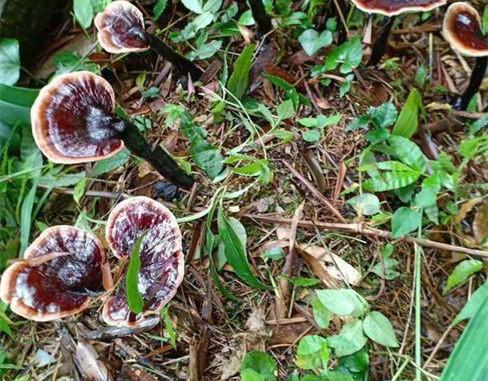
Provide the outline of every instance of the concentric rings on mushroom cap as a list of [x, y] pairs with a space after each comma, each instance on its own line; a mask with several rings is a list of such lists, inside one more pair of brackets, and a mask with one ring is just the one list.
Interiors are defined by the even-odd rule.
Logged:
[[478, 57], [488, 56], [488, 38], [482, 35], [481, 28], [481, 19], [479, 14], [476, 9], [469, 4], [464, 2], [458, 2], [450, 5], [446, 13], [443, 24], [443, 34], [445, 39], [449, 42], [451, 46], [462, 54], [467, 56]]
[[25, 318], [37, 321], [47, 321], [57, 319], [77, 313], [88, 307], [93, 295], [112, 287], [111, 275], [105, 257], [101, 242], [92, 234], [70, 226], [55, 226], [44, 231], [30, 246], [24, 254], [24, 260], [12, 264], [2, 275], [0, 286], [0, 297], [4, 302], [10, 304], [11, 311]]
[[113, 296], [104, 305], [102, 315], [105, 322], [110, 325], [121, 326], [136, 326], [142, 323], [145, 316], [158, 313], [162, 308], [175, 294], [182, 281], [184, 273], [184, 257], [182, 251], [182, 236], [175, 217], [165, 206], [147, 197], [134, 197], [123, 202], [116, 206], [109, 216], [106, 228], [106, 240], [116, 256], [122, 258], [130, 255], [137, 240], [144, 234], [140, 252], [141, 266], [139, 273], [139, 282], [138, 287], [144, 300], [144, 310], [138, 317], [129, 311], [125, 293], [125, 273], [119, 284], [119, 288]]
[[49, 84], [42, 88], [31, 110], [31, 120], [33, 136], [39, 148], [52, 162], [65, 164], [80, 163], [100, 160], [114, 155], [124, 147], [124, 143], [116, 137], [116, 132], [111, 124], [111, 119], [114, 115], [115, 103], [115, 98], [113, 90], [109, 83], [101, 77], [89, 72], [83, 71], [61, 75], [53, 79]]
[[367, 13], [381, 14], [387, 16], [393, 16], [409, 12], [427, 12], [446, 4], [448, 0], [351, 0], [358, 8]]
[[99, 42], [103, 49], [110, 53], [123, 53], [143, 51], [149, 49], [149, 45], [144, 35], [144, 20], [143, 15], [137, 7], [126, 1], [121, 0], [111, 2], [102, 13], [97, 14], [95, 18], [94, 23], [98, 31], [97, 37]]

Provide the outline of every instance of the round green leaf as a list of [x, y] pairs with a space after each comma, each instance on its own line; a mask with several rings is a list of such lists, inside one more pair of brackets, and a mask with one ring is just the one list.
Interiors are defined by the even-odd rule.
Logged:
[[377, 311], [373, 311], [368, 314], [364, 320], [363, 325], [363, 329], [365, 333], [369, 338], [378, 343], [385, 346], [390, 347], [398, 347], [398, 344], [394, 330], [391, 323], [388, 318], [381, 313]]
[[9, 38], [0, 39], [0, 84], [14, 85], [18, 81], [20, 74], [19, 42], [15, 39]]
[[251, 381], [255, 381], [259, 380], [266, 381], [276, 381], [277, 367], [276, 362], [273, 357], [268, 354], [264, 352], [258, 351], [253, 351], [246, 354], [241, 363], [241, 376], [242, 380], [247, 379]]
[[303, 369], [315, 369], [326, 368], [329, 358], [329, 348], [328, 350], [327, 340], [320, 336], [314, 335], [306, 336], [301, 339], [298, 345], [296, 362], [299, 367]]

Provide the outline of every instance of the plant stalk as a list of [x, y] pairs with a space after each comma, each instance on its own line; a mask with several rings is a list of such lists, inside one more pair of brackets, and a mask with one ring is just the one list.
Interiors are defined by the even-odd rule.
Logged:
[[387, 43], [390, 32], [395, 20], [395, 16], [391, 16], [393, 17], [388, 17], [382, 27], [380, 34], [376, 39], [373, 48], [371, 56], [367, 65], [369, 66], [373, 66], [377, 65], [383, 56], [385, 52], [387, 47]]
[[161, 39], [151, 34], [146, 34], [151, 49], [163, 57], [174, 65], [179, 71], [190, 75], [193, 81], [197, 81], [201, 76], [203, 72], [192, 62], [176, 52], [170, 47], [164, 43]]
[[147, 161], [163, 176], [177, 185], [186, 189], [190, 189], [194, 183], [194, 179], [190, 176], [183, 172], [177, 163], [164, 149], [157, 145], [153, 148], [145, 139], [134, 124], [126, 120], [123, 120], [123, 128], [119, 130], [118, 137], [124, 141], [125, 145], [131, 152]]
[[471, 75], [468, 87], [461, 96], [456, 98], [453, 103], [453, 108], [457, 110], [465, 110], [473, 96], [477, 93], [482, 82], [488, 66], [488, 57], [476, 57], [476, 63]]
[[253, 17], [257, 24], [259, 34], [264, 35], [268, 33], [272, 30], [272, 25], [270, 17], [266, 14], [264, 5], [262, 0], [249, 0], [252, 12]]

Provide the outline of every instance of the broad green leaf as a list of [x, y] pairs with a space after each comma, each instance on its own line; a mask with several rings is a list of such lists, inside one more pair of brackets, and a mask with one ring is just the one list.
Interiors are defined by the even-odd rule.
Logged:
[[365, 318], [363, 322], [363, 328], [364, 332], [369, 338], [378, 343], [385, 346], [394, 348], [398, 347], [398, 343], [396, 337], [393, 327], [389, 319], [381, 313], [377, 311], [371, 311]]
[[472, 318], [485, 300], [488, 300], [488, 282], [486, 282], [475, 291], [459, 313], [458, 314], [451, 324], [451, 326], [455, 326], [460, 322], [466, 319]]
[[243, 370], [251, 369], [261, 376], [263, 381], [276, 381], [277, 377], [277, 364], [275, 359], [267, 353], [259, 351], [253, 351], [247, 353], [243, 359], [241, 363], [241, 376]]
[[211, 57], [221, 48], [222, 44], [222, 40], [214, 40], [212, 41], [204, 44], [200, 46], [194, 51], [187, 53], [187, 57], [192, 60], [199, 59], [206, 59]]
[[157, 0], [153, 7], [154, 21], [158, 20], [161, 16], [166, 8], [168, 0]]
[[392, 232], [393, 238], [398, 238], [403, 236], [409, 233], [417, 230], [421, 225], [421, 214], [416, 211], [406, 207], [399, 207], [395, 212], [392, 217]]
[[354, 381], [367, 381], [369, 372], [369, 358], [368, 351], [365, 347], [359, 351], [347, 356], [342, 357], [338, 359], [338, 365], [334, 369], [334, 371], [343, 373], [344, 374], [351, 375]]
[[250, 26], [255, 24], [255, 21], [252, 15], [252, 11], [250, 10], [246, 10], [248, 11], [243, 12], [239, 18], [238, 23], [238, 24], [246, 26]]
[[327, 55], [325, 65], [325, 70], [329, 71], [336, 69], [340, 64], [340, 72], [344, 74], [350, 73], [354, 68], [358, 67], [361, 62], [363, 52], [362, 47], [361, 40], [360, 36], [356, 36], [345, 42], [345, 43], [334, 49]]
[[254, 370], [250, 368], [246, 368], [246, 369], [241, 370], [240, 377], [241, 375], [241, 381], [265, 381], [265, 378], [259, 374], [259, 373]]
[[303, 337], [299, 342], [296, 357], [296, 362], [297, 366], [303, 369], [321, 369], [326, 368], [329, 360], [329, 350], [327, 340], [320, 336], [313, 335]]
[[247, 257], [246, 249], [243, 245], [238, 233], [234, 228], [234, 227], [219, 208], [218, 215], [218, 226], [219, 234], [225, 246], [225, 254], [228, 261], [233, 268], [237, 276], [243, 280], [244, 282], [253, 287], [259, 289], [267, 289], [267, 286], [257, 279], [251, 269]]
[[228, 81], [227, 86], [229, 91], [238, 99], [240, 99], [246, 94], [249, 82], [249, 76], [251, 67], [252, 59], [255, 47], [254, 43], [246, 46], [234, 64], [233, 71]]
[[395, 106], [392, 102], [386, 102], [377, 107], [371, 107], [368, 111], [368, 115], [375, 126], [379, 128], [385, 128], [390, 126], [394, 124], [398, 116], [398, 112]]
[[20, 75], [20, 71], [19, 44], [18, 40], [10, 38], [4, 38], [0, 40], [0, 84], [13, 85], [18, 81]]
[[455, 346], [441, 375], [440, 381], [486, 381], [486, 375], [487, 373], [486, 364], [488, 364], [488, 352], [486, 349], [486, 332], [488, 332], [488, 299], [486, 299], [471, 319]]
[[283, 249], [279, 246], [276, 246], [264, 252], [262, 256], [263, 256], [263, 259], [270, 259], [274, 261], [276, 261], [284, 258], [285, 257], [285, 253]]
[[383, 192], [385, 191], [403, 188], [407, 186], [416, 182], [420, 176], [420, 174], [412, 171], [408, 171], [396, 172], [389, 171], [377, 175], [367, 180], [363, 184], [363, 190], [371, 192]]
[[220, 152], [217, 148], [206, 141], [203, 141], [199, 143], [192, 145], [190, 149], [190, 154], [192, 158], [196, 165], [200, 168], [212, 179], [218, 176], [221, 172], [223, 168], [223, 159]]
[[396, 157], [405, 164], [417, 172], [422, 173], [425, 171], [426, 163], [425, 157], [419, 147], [411, 141], [401, 136], [392, 135], [388, 139], [387, 144], [377, 146], [375, 149], [382, 152], [392, 155]]
[[325, 307], [335, 314], [343, 316], [361, 316], [365, 311], [367, 307], [367, 303], [363, 297], [353, 290], [349, 289], [329, 289], [325, 290], [317, 290], [316, 293], [318, 299]]
[[333, 40], [333, 36], [331, 32], [327, 30], [325, 30], [319, 33], [313, 29], [306, 29], [298, 38], [299, 42], [305, 51], [307, 55], [311, 56], [315, 54], [319, 50], [324, 47], [329, 46]]
[[202, 0], [181, 0], [181, 1], [185, 7], [189, 10], [198, 14], [202, 14], [204, 12], [203, 7]]
[[367, 216], [377, 214], [380, 210], [380, 202], [377, 196], [369, 193], [363, 193], [363, 194], [353, 197], [346, 202], [353, 207], [359, 215]]
[[59, 53], [54, 56], [53, 61], [56, 68], [55, 75], [59, 75], [76, 71], [90, 71], [94, 73], [98, 73], [98, 65], [89, 62], [85, 62], [82, 56], [76, 53], [69, 51], [65, 51]]
[[74, 14], [76, 19], [82, 27], [84, 29], [89, 28], [92, 22], [94, 15], [92, 4], [89, 0], [73, 0], [73, 8]]
[[316, 297], [312, 299], [312, 309], [314, 318], [316, 322], [320, 328], [325, 329], [329, 326], [332, 315], [332, 314], [320, 301], [317, 297]]
[[314, 143], [319, 141], [322, 135], [321, 131], [317, 129], [313, 129], [311, 130], [310, 130], [302, 132], [302, 136], [303, 140], [307, 142]]
[[358, 351], [366, 345], [367, 339], [363, 336], [362, 320], [356, 320], [348, 323], [343, 326], [339, 334], [328, 338], [328, 342], [330, 346], [334, 348], [336, 356], [340, 357], [353, 354]]
[[126, 149], [124, 149], [119, 152], [113, 156], [102, 160], [95, 163], [92, 173], [94, 177], [100, 176], [101, 175], [112, 171], [122, 166], [128, 162], [130, 158], [130, 152]]
[[443, 293], [446, 294], [454, 288], [459, 285], [463, 283], [473, 274], [482, 270], [484, 266], [482, 261], [474, 259], [468, 259], [461, 262], [455, 267], [453, 271], [449, 276], [445, 287], [444, 288]]
[[411, 138], [416, 132], [418, 128], [418, 124], [419, 112], [422, 106], [422, 96], [416, 89], [412, 89], [402, 110], [397, 120], [392, 132], [393, 135], [398, 135], [402, 136], [406, 138]]
[[143, 241], [146, 235], [144, 232], [137, 240], [134, 246], [132, 251], [127, 269], [126, 278], [125, 280], [126, 284], [126, 297], [128, 306], [131, 312], [135, 314], [140, 314], [143, 310], [144, 304], [144, 300], [139, 289], [139, 273], [141, 265], [140, 253]]
[[292, 100], [288, 99], [280, 104], [277, 108], [278, 117], [282, 120], [288, 119], [293, 117], [295, 114], [294, 106]]

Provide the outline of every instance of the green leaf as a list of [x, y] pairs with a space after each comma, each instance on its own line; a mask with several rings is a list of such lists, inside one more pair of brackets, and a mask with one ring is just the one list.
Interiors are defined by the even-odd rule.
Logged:
[[323, 329], [327, 329], [330, 323], [331, 317], [332, 317], [332, 313], [323, 305], [317, 297], [316, 297], [312, 299], [312, 309], [314, 318], [318, 326]]
[[168, 0], [157, 0], [153, 8], [154, 19], [155, 21], [159, 19], [163, 13], [166, 8]]
[[303, 369], [326, 369], [329, 359], [329, 349], [327, 344], [327, 340], [322, 337], [315, 335], [309, 335], [311, 336], [306, 336], [301, 339], [298, 344], [296, 362], [297, 366]]
[[286, 256], [285, 255], [284, 250], [279, 246], [275, 246], [277, 247], [272, 247], [272, 248], [264, 252], [262, 256], [263, 256], [263, 259], [270, 259], [274, 261], [282, 259]]
[[398, 135], [402, 136], [406, 138], [411, 138], [416, 132], [418, 128], [418, 122], [419, 112], [422, 106], [422, 97], [420, 93], [416, 90], [412, 89], [402, 110], [394, 126], [392, 133], [394, 135]]
[[312, 129], [314, 130], [310, 130], [302, 132], [302, 137], [304, 141], [312, 143], [317, 142], [319, 141], [322, 135], [321, 131], [317, 129]]
[[474, 292], [471, 297], [467, 302], [462, 309], [455, 318], [451, 324], [451, 326], [455, 326], [460, 322], [466, 319], [472, 318], [480, 307], [484, 302], [484, 301], [488, 300], [488, 280]]
[[252, 59], [255, 47], [254, 43], [246, 46], [234, 64], [233, 71], [228, 81], [227, 86], [229, 91], [238, 99], [240, 99], [246, 94], [249, 82], [249, 75], [251, 67]]
[[484, 36], [488, 35], [488, 5], [485, 5], [482, 18], [482, 32]]
[[199, 143], [192, 145], [190, 149], [190, 154], [192, 158], [196, 165], [200, 168], [212, 179], [218, 176], [221, 172], [223, 168], [223, 159], [220, 152], [217, 148], [206, 141], [203, 141]]
[[472, 275], [477, 272], [481, 271], [483, 268], [483, 262], [479, 260], [473, 259], [467, 259], [457, 264], [453, 271], [449, 276], [445, 288], [444, 286], [443, 294], [446, 294], [454, 288], [459, 285], [463, 283]]
[[353, 207], [359, 215], [367, 216], [377, 214], [380, 210], [380, 202], [377, 196], [370, 193], [364, 193], [354, 197], [348, 200], [347, 203]]
[[140, 253], [142, 245], [143, 240], [147, 233], [143, 233], [137, 240], [134, 246], [132, 251], [127, 269], [126, 278], [126, 297], [128, 306], [131, 312], [135, 314], [139, 314], [143, 311], [144, 305], [144, 300], [142, 296], [138, 286], [139, 282], [139, 273], [141, 265]]
[[307, 55], [311, 56], [315, 54], [319, 50], [324, 47], [329, 46], [333, 40], [333, 36], [331, 32], [327, 30], [323, 31], [319, 33], [313, 29], [307, 29], [300, 35], [298, 39], [301, 44]]
[[456, 344], [441, 375], [440, 381], [486, 381], [486, 364], [488, 364], [488, 352], [486, 349], [486, 332], [488, 332], [488, 299], [486, 299], [469, 322], [462, 335]]
[[255, 288], [264, 290], [269, 288], [256, 278], [252, 272], [247, 257], [246, 249], [243, 245], [238, 233], [227, 217], [223, 213], [219, 208], [218, 215], [218, 224], [219, 234], [225, 246], [225, 254], [228, 261], [233, 268], [237, 276], [249, 285]]
[[322, 304], [333, 313], [343, 316], [361, 316], [365, 311], [368, 305], [365, 299], [355, 291], [350, 289], [328, 289], [326, 290], [317, 290], [316, 293], [317, 297]]
[[277, 108], [278, 117], [282, 120], [288, 119], [294, 116], [295, 114], [294, 106], [292, 100], [288, 99], [280, 104]]
[[401, 207], [396, 210], [392, 217], [392, 232], [393, 238], [398, 238], [403, 236], [409, 233], [417, 230], [421, 225], [421, 214], [416, 211], [406, 207]]
[[21, 217], [20, 226], [21, 230], [20, 234], [21, 252], [22, 254], [27, 249], [31, 231], [32, 221], [32, 214], [35, 201], [37, 188], [37, 183], [35, 179], [28, 193], [25, 197], [22, 202], [21, 211]]
[[196, 49], [196, 50], [191, 52], [187, 54], [187, 57], [192, 60], [199, 59], [206, 59], [211, 57], [221, 48], [222, 44], [222, 40], [214, 40], [209, 43], [203, 44]]
[[[268, 354], [264, 352], [258, 351], [247, 352], [241, 363], [241, 376], [243, 370], [250, 369], [254, 371], [259, 375], [260, 375], [263, 381], [276, 381], [277, 368], [277, 364], [273, 357]], [[252, 377], [248, 379], [253, 380]]]
[[122, 166], [128, 162], [130, 158], [130, 152], [126, 149], [124, 149], [119, 152], [113, 156], [102, 160], [95, 163], [92, 173], [95, 178], [101, 175], [112, 171]]
[[363, 322], [363, 329], [365, 333], [369, 338], [378, 343], [385, 346], [397, 348], [398, 344], [394, 330], [392, 325], [388, 318], [381, 313], [377, 311], [371, 311], [365, 318]]
[[78, 205], [81, 199], [85, 193], [87, 185], [87, 179], [88, 178], [84, 177], [76, 185], [73, 192], [73, 198]]
[[348, 74], [361, 63], [363, 51], [360, 36], [356, 36], [345, 42], [345, 43], [334, 49], [327, 55], [325, 65], [325, 70], [329, 71], [336, 69], [340, 64], [340, 72], [344, 74]]
[[160, 313], [164, 323], [164, 326], [166, 334], [169, 337], [171, 345], [175, 350], [176, 348], [176, 341], [177, 337], [175, 329], [174, 324], [169, 315], [169, 304], [165, 306], [164, 307]]
[[189, 10], [198, 14], [202, 14], [204, 12], [203, 7], [202, 1], [200, 0], [181, 0], [181, 1], [185, 7]]
[[397, 119], [398, 112], [395, 106], [392, 102], [386, 102], [377, 107], [371, 107], [368, 111], [368, 115], [375, 126], [379, 128], [385, 128], [390, 126], [394, 124]]
[[362, 320], [356, 320], [348, 323], [343, 326], [339, 334], [328, 338], [328, 342], [330, 346], [334, 348], [336, 356], [340, 357], [352, 354], [358, 351], [366, 345], [367, 339], [363, 336]]
[[10, 38], [4, 38], [0, 40], [0, 84], [12, 85], [16, 83], [20, 76], [20, 67], [19, 44], [18, 40]]
[[92, 22], [94, 15], [92, 4], [89, 0], [73, 0], [73, 6], [74, 14], [76, 19], [83, 29], [89, 28]]
[[254, 370], [250, 368], [245, 368], [247, 369], [243, 369], [240, 374], [241, 378], [241, 381], [265, 381], [264, 377]]
[[69, 51], [65, 51], [57, 54], [53, 57], [53, 62], [57, 70], [56, 69], [55, 75], [59, 75], [76, 71], [90, 71], [94, 73], [98, 73], [98, 65], [89, 62], [85, 62], [84, 58], [80, 54]]
[[250, 26], [255, 24], [255, 21], [252, 15], [252, 11], [250, 10], [246, 10], [246, 11], [242, 13], [240, 17], [239, 16], [238, 24], [246, 26]]

